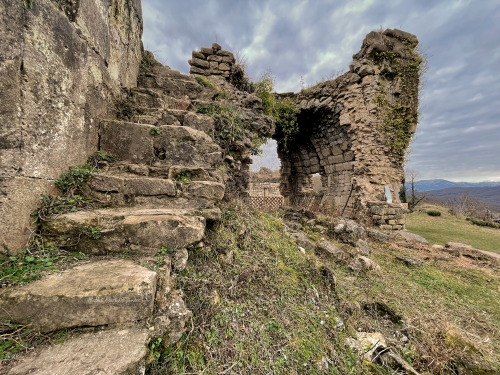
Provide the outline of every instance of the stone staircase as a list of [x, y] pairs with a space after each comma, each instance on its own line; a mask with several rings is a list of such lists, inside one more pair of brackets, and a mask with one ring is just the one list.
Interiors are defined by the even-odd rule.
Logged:
[[[18, 323], [29, 322], [31, 328], [42, 332], [81, 327], [95, 327], [92, 333], [76, 333], [62, 344], [40, 348], [18, 361], [7, 374], [144, 374], [148, 343], [152, 338], [163, 337], [167, 345], [179, 339], [191, 314], [182, 300], [182, 292], [175, 289], [175, 276], [170, 273], [172, 262], [180, 268], [186, 265], [176, 263], [176, 254], [187, 254], [187, 248], [198, 243], [203, 238], [207, 220], [217, 220], [222, 215], [216, 205], [225, 194], [224, 176], [217, 169], [223, 162], [222, 150], [207, 133], [214, 130], [214, 121], [209, 117], [196, 113], [192, 104], [198, 100], [209, 100], [211, 94], [192, 78], [161, 65], [154, 65], [151, 74], [140, 76], [138, 88], [132, 91], [133, 113], [129, 121], [115, 120], [101, 121], [99, 150], [113, 155], [113, 161], [102, 165], [101, 172], [90, 181], [91, 196], [103, 207], [59, 215], [43, 222], [42, 231], [45, 241], [61, 248], [96, 255], [93, 260], [27, 285], [0, 290], [0, 319]], [[131, 260], [109, 257], [127, 251], [146, 257], [157, 256], [161, 248], [168, 248], [174, 259], [167, 254], [161, 272], [152, 271]], [[97, 255], [109, 255], [104, 260]]]

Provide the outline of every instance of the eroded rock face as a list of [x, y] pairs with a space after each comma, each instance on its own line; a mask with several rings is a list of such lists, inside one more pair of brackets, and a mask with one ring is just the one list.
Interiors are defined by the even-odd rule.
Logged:
[[23, 360], [8, 372], [9, 375], [21, 375], [28, 374], [39, 375], [70, 374], [89, 375], [93, 374], [112, 375], [129, 375], [144, 374], [145, 368], [145, 359], [147, 352], [146, 344], [148, 340], [148, 330], [139, 328], [118, 328], [89, 335], [84, 335], [61, 344], [49, 347]]
[[20, 323], [29, 322], [37, 329], [46, 332], [63, 328], [83, 326], [95, 326], [119, 323], [131, 323], [147, 318], [153, 314], [154, 303], [157, 286], [157, 274], [128, 260], [113, 260], [86, 264], [75, 268], [20, 287], [4, 289], [0, 291], [0, 318]]
[[[278, 152], [282, 165], [281, 193], [289, 203], [297, 203], [313, 194], [312, 175], [318, 173], [321, 177], [322, 189], [321, 193], [323, 210], [352, 218], [364, 218], [366, 214], [368, 201], [385, 201], [384, 189], [387, 185], [392, 193], [393, 198], [397, 198], [403, 174], [402, 164], [407, 146], [416, 128], [417, 121], [419, 70], [421, 59], [415, 51], [418, 41], [414, 35], [398, 30], [386, 30], [367, 34], [360, 52], [355, 55], [349, 71], [334, 80], [323, 82], [313, 87], [288, 96], [294, 98], [300, 109], [298, 116], [299, 133], [284, 147], [283, 143], [284, 133], [277, 130], [275, 137], [279, 144]], [[402, 223], [393, 223], [402, 227]]]
[[51, 193], [52, 180], [56, 178], [70, 166], [84, 163], [88, 156], [97, 149], [98, 118], [105, 117], [115, 96], [120, 92], [120, 86], [131, 87], [136, 85], [141, 55], [142, 18], [140, 0], [114, 1], [109, 7], [99, 0], [71, 2], [45, 0], [29, 1], [5, 0], [0, 3], [1, 28], [0, 33], [0, 100], [2, 104], [0, 142], [0, 252], [8, 249], [15, 251], [24, 246], [30, 233], [30, 214], [38, 206], [40, 193]]

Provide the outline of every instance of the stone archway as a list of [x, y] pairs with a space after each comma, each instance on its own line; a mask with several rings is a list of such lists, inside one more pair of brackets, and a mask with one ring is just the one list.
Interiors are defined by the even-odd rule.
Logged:
[[322, 183], [321, 206], [324, 211], [347, 217], [361, 219], [382, 216], [373, 212], [370, 207], [379, 206], [386, 201], [384, 191], [388, 186], [393, 197], [398, 197], [398, 191], [403, 175], [404, 156], [417, 124], [419, 78], [421, 58], [415, 50], [418, 42], [414, 35], [398, 30], [386, 30], [367, 34], [360, 52], [356, 54], [348, 72], [333, 80], [321, 83], [292, 96], [300, 109], [297, 118], [299, 130], [285, 148], [279, 130], [275, 136], [279, 143], [278, 154], [281, 160], [281, 192], [289, 205], [300, 205], [300, 201], [311, 200], [312, 188], [311, 175], [320, 173]]

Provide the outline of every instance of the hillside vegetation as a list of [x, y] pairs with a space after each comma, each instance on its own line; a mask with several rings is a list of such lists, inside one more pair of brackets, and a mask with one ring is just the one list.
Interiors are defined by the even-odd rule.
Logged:
[[[428, 204], [418, 206], [419, 209], [407, 216], [407, 229], [424, 237], [432, 244], [436, 244], [443, 245], [448, 242], [460, 242], [465, 243], [482, 250], [500, 252], [500, 229], [477, 226], [466, 220], [466, 218], [461, 216], [456, 216], [449, 213], [447, 208]], [[430, 210], [437, 210], [441, 212], [441, 216], [429, 216], [426, 212]]]
[[[211, 229], [203, 246], [192, 249], [188, 267], [178, 274], [177, 280], [186, 295], [186, 302], [194, 314], [188, 330], [177, 344], [164, 348], [160, 342], [153, 344], [148, 372], [154, 374], [385, 374], [409, 373], [387, 363], [372, 363], [349, 345], [359, 332], [381, 332], [391, 349], [421, 374], [496, 374], [500, 360], [500, 307], [499, 278], [490, 264], [433, 250], [426, 246], [398, 240], [379, 242], [370, 239], [370, 258], [380, 265], [380, 270], [357, 270], [335, 256], [316, 247], [323, 237], [346, 253], [356, 251], [352, 246], [335, 241], [329, 234], [327, 223], [302, 225], [301, 231], [307, 235], [312, 246], [304, 249], [288, 236], [291, 230], [285, 225], [281, 216], [248, 211], [236, 207], [226, 211], [222, 222]], [[423, 263], [418, 267], [410, 267], [399, 259], [403, 256]]]

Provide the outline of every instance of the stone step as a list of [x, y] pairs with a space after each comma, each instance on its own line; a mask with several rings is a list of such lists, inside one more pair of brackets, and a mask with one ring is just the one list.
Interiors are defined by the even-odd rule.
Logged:
[[224, 197], [225, 187], [222, 183], [211, 181], [192, 181], [189, 172], [183, 172], [186, 174], [179, 174], [179, 182], [173, 179], [142, 177], [132, 174], [95, 174], [89, 183], [93, 191], [92, 195], [97, 201], [117, 207], [130, 206], [140, 206], [144, 208], [192, 208], [201, 209], [214, 207], [215, 202], [219, 201]]
[[174, 109], [187, 110], [192, 109], [192, 100], [187, 96], [172, 96], [165, 93], [160, 89], [153, 89], [137, 87], [132, 90], [133, 96], [133, 104], [135, 111], [139, 114], [148, 114], [156, 110], [162, 110], [170, 108]]
[[182, 78], [163, 75], [152, 75], [150, 76], [140, 76], [138, 79], [138, 85], [140, 88], [151, 89], [159, 89], [165, 94], [175, 97], [187, 97], [191, 99], [196, 99], [203, 90], [205, 88], [194, 79], [189, 76], [183, 76]]
[[152, 74], [153, 76], [157, 76], [169, 78], [186, 79], [190, 77], [189, 75], [184, 74], [179, 71], [175, 70], [170, 67], [166, 65], [157, 64], [159, 65], [154, 65], [151, 70], [152, 70]]
[[217, 182], [224, 181], [219, 171], [212, 169], [207, 169], [194, 167], [173, 165], [171, 166], [156, 167], [143, 164], [136, 164], [124, 162], [114, 162], [103, 167], [102, 171], [108, 174], [132, 174], [138, 176], [163, 178], [168, 179], [176, 179], [181, 178], [178, 176], [188, 174], [191, 178], [192, 181], [213, 181]]
[[57, 216], [44, 222], [42, 226], [42, 233], [48, 242], [59, 247], [92, 254], [103, 254], [133, 251], [143, 254], [155, 254], [162, 247], [173, 249], [185, 248], [198, 242], [203, 238], [206, 221], [204, 215], [209, 219], [216, 220], [220, 213], [218, 209], [199, 210], [187, 209], [149, 209], [127, 208], [115, 208], [73, 212]]
[[167, 125], [187, 126], [207, 133], [208, 134], [213, 134], [215, 127], [215, 123], [213, 118], [193, 111], [176, 109], [166, 109], [162, 110], [143, 108], [139, 108], [137, 112], [140, 113], [132, 116], [131, 122], [154, 125], [156, 126]]
[[148, 332], [145, 328], [131, 327], [129, 328], [117, 328], [72, 338], [62, 344], [50, 346], [39, 351], [22, 360], [8, 371], [8, 375], [23, 375], [27, 374], [36, 375], [117, 375], [144, 374], [147, 351], [147, 345], [149, 341]]
[[154, 304], [157, 285], [157, 274], [128, 260], [107, 260], [82, 265], [20, 287], [7, 288], [0, 290], [0, 319], [20, 323], [30, 322], [33, 328], [46, 332], [64, 328], [86, 326], [95, 326], [133, 322], [145, 319], [153, 315]]
[[175, 165], [196, 168], [212, 169], [222, 164], [222, 155], [221, 148], [215, 143], [211, 137], [204, 132], [190, 127], [168, 125], [156, 127], [151, 125], [139, 124], [123, 121], [102, 121], [100, 125], [100, 150], [111, 154], [116, 161], [124, 161], [136, 164], [144, 164], [158, 167]]

